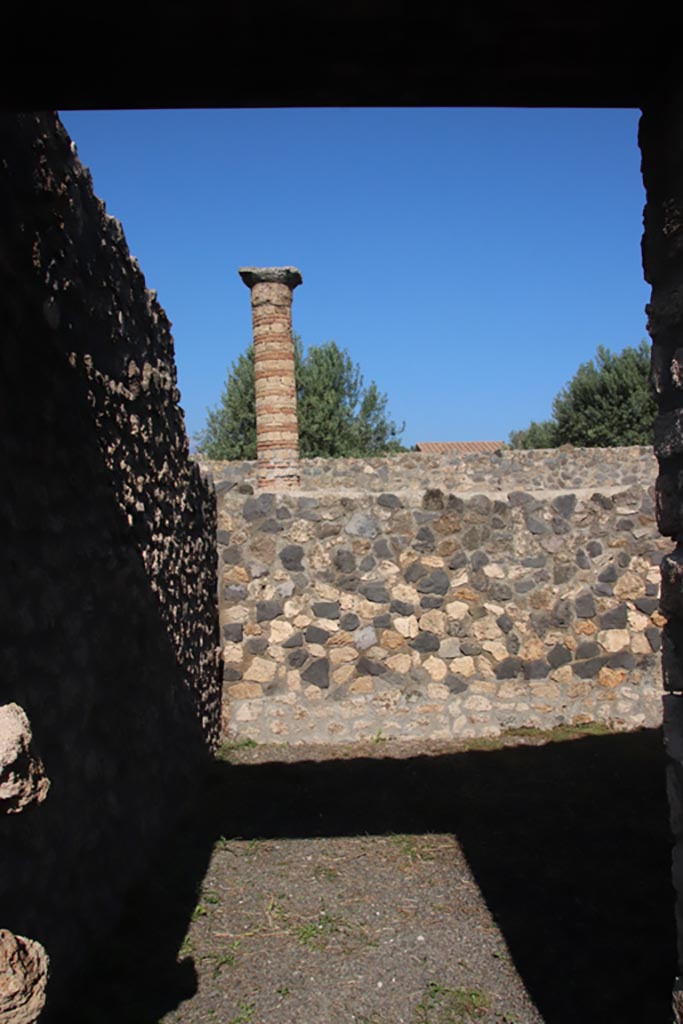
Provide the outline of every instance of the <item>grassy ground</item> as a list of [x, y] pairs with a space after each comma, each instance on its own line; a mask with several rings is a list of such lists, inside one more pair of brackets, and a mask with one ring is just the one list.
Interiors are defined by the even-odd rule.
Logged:
[[378, 738], [361, 746], [294, 748], [233, 744], [222, 749], [191, 814], [168, 840], [152, 872], [132, 897], [119, 933], [99, 958], [99, 969], [81, 984], [78, 1007], [70, 1007], [69, 1024], [156, 1024], [320, 1024], [541, 1024], [576, 1023], [669, 1024], [669, 993], [674, 971], [673, 897], [669, 880], [669, 842], [661, 734], [653, 729], [625, 735], [584, 728], [544, 734], [529, 731], [469, 744], [404, 744]]

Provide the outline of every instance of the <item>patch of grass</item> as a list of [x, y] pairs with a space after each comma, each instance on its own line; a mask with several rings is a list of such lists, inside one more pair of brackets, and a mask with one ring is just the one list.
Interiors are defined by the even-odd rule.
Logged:
[[426, 837], [420, 837], [408, 834], [393, 834], [388, 837], [390, 843], [413, 863], [418, 861], [433, 860], [436, 855], [433, 847], [424, 841]]
[[299, 942], [303, 945], [315, 948], [324, 948], [329, 937], [334, 933], [339, 931], [342, 923], [340, 919], [335, 917], [323, 909], [316, 920], [298, 925], [296, 933]]
[[243, 750], [252, 749], [258, 746], [256, 741], [248, 737], [244, 737], [237, 740], [225, 740], [218, 749], [215, 757], [219, 760], [230, 760], [233, 755]]
[[199, 902], [195, 907], [192, 913], [191, 919], [193, 923], [202, 917], [207, 915], [208, 911], [205, 905]]
[[339, 872], [334, 868], [321, 865], [316, 865], [313, 874], [317, 881], [334, 881], [338, 876]]
[[239, 1007], [238, 1014], [225, 1024], [249, 1024], [253, 1017], [255, 1010], [255, 1002], [242, 1002]]
[[203, 898], [206, 903], [212, 905], [217, 905], [220, 901], [218, 894], [212, 890], [206, 890], [203, 894]]
[[561, 725], [549, 730], [545, 730], [534, 727], [517, 727], [506, 730], [497, 736], [473, 738], [463, 742], [464, 748], [468, 750], [499, 750], [509, 746], [513, 740], [537, 744], [564, 742], [578, 739], [588, 736], [601, 736], [614, 734], [614, 730], [602, 723], [594, 722], [577, 725]]
[[283, 984], [279, 986], [276, 990], [277, 993], [280, 998], [283, 999], [290, 995], [290, 991], [289, 987]]
[[230, 945], [227, 949], [221, 952], [205, 956], [201, 959], [213, 961], [213, 977], [217, 977], [224, 966], [233, 967], [236, 961], [236, 956], [241, 944], [239, 939]]
[[465, 1024], [482, 1016], [491, 1003], [486, 994], [477, 989], [450, 988], [435, 982], [430, 982], [420, 1002], [415, 1009], [415, 1024]]
[[194, 951], [194, 945], [192, 941], [189, 936], [185, 936], [185, 937], [179, 951], [179, 957], [184, 958], [190, 956]]
[[376, 744], [382, 743], [387, 741], [387, 737], [382, 734], [382, 729], [380, 728], [377, 732], [372, 738], [372, 742]]

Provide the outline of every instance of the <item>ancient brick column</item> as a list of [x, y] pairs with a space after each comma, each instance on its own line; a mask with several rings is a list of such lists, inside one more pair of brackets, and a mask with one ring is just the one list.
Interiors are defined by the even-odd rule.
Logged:
[[644, 106], [640, 127], [643, 178], [647, 197], [642, 248], [645, 278], [652, 286], [651, 301], [647, 308], [649, 332], [652, 338], [652, 378], [660, 409], [655, 425], [654, 442], [659, 464], [656, 497], [659, 532], [671, 538], [676, 547], [663, 559], [661, 607], [668, 621], [663, 630], [662, 655], [664, 682], [664, 739], [668, 758], [667, 781], [673, 836], [672, 874], [676, 897], [676, 916], [678, 935], [678, 971], [673, 998], [674, 1021], [683, 1024], [683, 301], [683, 92], [677, 84], [669, 92], [662, 90]]
[[294, 352], [291, 325], [292, 290], [303, 281], [301, 274], [295, 267], [239, 268], [240, 277], [251, 290], [254, 347], [258, 483], [260, 487], [279, 488], [296, 487], [299, 483], [298, 433]]

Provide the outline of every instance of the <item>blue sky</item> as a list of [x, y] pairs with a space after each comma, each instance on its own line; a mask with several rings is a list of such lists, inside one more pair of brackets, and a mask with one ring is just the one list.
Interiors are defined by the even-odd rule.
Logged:
[[305, 281], [294, 293], [293, 321], [306, 346], [334, 339], [388, 396], [391, 417], [407, 423], [403, 441], [507, 439], [509, 432], [550, 415], [552, 398], [602, 343], [616, 352], [646, 337], [644, 307], [649, 295], [640, 264], [643, 196], [637, 145], [637, 110], [429, 109], [311, 109], [60, 112], [109, 212], [122, 221], [128, 243], [173, 324], [180, 388], [190, 436], [204, 425], [207, 407], [218, 403], [228, 368], [252, 338], [249, 293], [237, 275], [239, 265], [296, 265]]

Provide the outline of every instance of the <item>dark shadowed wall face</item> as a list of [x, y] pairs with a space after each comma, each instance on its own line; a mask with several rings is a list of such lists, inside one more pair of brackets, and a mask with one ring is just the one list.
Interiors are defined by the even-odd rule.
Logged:
[[51, 959], [53, 1001], [90, 946], [117, 916], [126, 887], [140, 874], [153, 847], [173, 820], [219, 735], [220, 683], [217, 671], [215, 500], [189, 458], [168, 321], [127, 247], [120, 224], [108, 216], [57, 117], [42, 115], [4, 115], [0, 121], [0, 317], [3, 325], [0, 358], [0, 574], [2, 578], [0, 664], [3, 703], [15, 701], [26, 713], [51, 786], [43, 805], [2, 820], [1, 925], [42, 942]]

